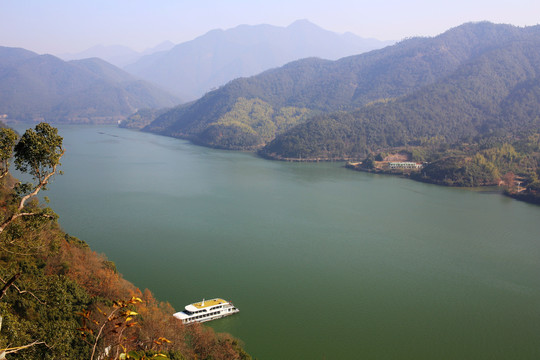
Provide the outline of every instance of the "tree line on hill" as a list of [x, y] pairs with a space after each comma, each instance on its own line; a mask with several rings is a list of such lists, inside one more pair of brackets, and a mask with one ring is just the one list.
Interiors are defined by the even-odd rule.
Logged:
[[[511, 65], [507, 68], [500, 67], [493, 62], [484, 67], [480, 60], [490, 61], [488, 53], [499, 52], [499, 57], [510, 56], [517, 64], [524, 55], [530, 60], [535, 54], [524, 54], [520, 44], [527, 42], [534, 47], [540, 32], [539, 27], [519, 28], [507, 25], [496, 25], [488, 23], [462, 25], [433, 38], [419, 38], [409, 39], [383, 49], [334, 61], [313, 58], [296, 61], [253, 77], [237, 79], [191, 103], [179, 106], [160, 116], [143, 130], [162, 134], [190, 139], [200, 144], [228, 148], [215, 139], [225, 132], [238, 137], [237, 141], [229, 141], [230, 148], [255, 149], [268, 144], [264, 136], [251, 126], [249, 117], [239, 115], [237, 103], [242, 99], [261, 102], [277, 113], [283, 108], [308, 109], [310, 115], [296, 120], [298, 124], [306, 122], [310, 117], [340, 111], [353, 112], [367, 105], [390, 102], [412, 94], [433, 85], [452, 87], [454, 92], [464, 90], [463, 94], [445, 93], [440, 100], [453, 96], [482, 95], [475, 91], [475, 84], [490, 78], [486, 76], [467, 82], [464, 77], [474, 75], [475, 69], [466, 65], [472, 62], [480, 69], [495, 73], [508, 72], [514, 77], [523, 75], [531, 80], [531, 72], [516, 74], [514, 70], [523, 71], [523, 67]], [[300, 131], [286, 129], [275, 131], [274, 137]], [[208, 128], [212, 127], [218, 122], [222, 131], [205, 133]], [[417, 122], [418, 131], [422, 130], [422, 118], [410, 120]], [[228, 124], [223, 120], [235, 117], [241, 121]], [[436, 126], [446, 126], [441, 119]], [[261, 132], [267, 132], [269, 127], [261, 127]], [[504, 74], [499, 74], [499, 79], [504, 80]], [[254, 142], [253, 136], [262, 135]], [[403, 111], [405, 106], [393, 111]], [[377, 123], [368, 126], [380, 127]], [[305, 134], [308, 143], [310, 134]], [[476, 109], [462, 109], [469, 112]], [[331, 115], [337, 121], [341, 118]], [[292, 115], [290, 122], [296, 121]], [[495, 89], [502, 84], [496, 83]], [[270, 121], [275, 122], [271, 117], [267, 117]], [[415, 109], [404, 109], [409, 112]]]

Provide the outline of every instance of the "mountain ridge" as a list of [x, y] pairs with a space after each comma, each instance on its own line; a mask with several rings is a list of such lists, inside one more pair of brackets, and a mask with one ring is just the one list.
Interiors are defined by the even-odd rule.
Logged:
[[[352, 111], [373, 102], [382, 102], [404, 96], [452, 75], [460, 66], [492, 50], [536, 36], [539, 27], [520, 28], [509, 25], [499, 25], [486, 22], [464, 24], [431, 38], [411, 38], [385, 48], [333, 61], [310, 58], [291, 62], [279, 68], [268, 70], [256, 76], [236, 79], [190, 104], [175, 108], [159, 117], [143, 130], [162, 134], [187, 138], [199, 143], [214, 147], [252, 149], [268, 144], [261, 136], [255, 140], [258, 132], [243, 125], [250, 121], [245, 112], [238, 118], [243, 120], [226, 124], [221, 119], [225, 116], [231, 120], [231, 113], [237, 103], [258, 99], [270, 106], [275, 114], [285, 108], [306, 109], [309, 115], [297, 120], [304, 121], [310, 116], [337, 111]], [[248, 135], [253, 139], [243, 146], [231, 137]], [[207, 127], [219, 124], [220, 131], [213, 131], [214, 138], [208, 138]], [[264, 121], [268, 124], [275, 122], [271, 115], [267, 115]], [[221, 141], [215, 137], [224, 137]]]
[[169, 41], [164, 41], [164, 42], [140, 52], [123, 45], [95, 45], [83, 51], [75, 53], [62, 53], [57, 56], [65, 61], [78, 60], [97, 57], [110, 63], [120, 68], [135, 62], [144, 56], [162, 51], [166, 51], [172, 48], [175, 45]]
[[114, 122], [131, 114], [139, 108], [169, 107], [179, 103], [178, 99], [153, 85], [147, 83], [100, 59], [96, 58], [66, 62], [52, 55], [40, 55], [24, 49], [0, 47], [0, 114], [5, 114], [9, 119], [28, 120], [47, 120], [53, 122]]
[[138, 62], [124, 67], [128, 72], [167, 88], [187, 100], [193, 100], [211, 89], [222, 85], [235, 78], [254, 75], [263, 71], [280, 66], [290, 61], [312, 56], [337, 58], [385, 46], [391, 43], [370, 39], [363, 39], [350, 34], [342, 35], [325, 30], [306, 20], [300, 20], [286, 27], [279, 27], [267, 24], [257, 25], [240, 25], [229, 30], [214, 29], [195, 39], [177, 45], [168, 52], [161, 52], [141, 58]]
[[[265, 147], [263, 154], [280, 158], [361, 159], [377, 149], [419, 144], [421, 138], [444, 138], [450, 144], [461, 140], [497, 134], [518, 136], [529, 131], [536, 132], [540, 131], [540, 110], [538, 94], [540, 63], [540, 36], [534, 41], [513, 44], [489, 51], [475, 60], [464, 64], [453, 74], [403, 97], [386, 103], [376, 103], [352, 112], [323, 115], [297, 127], [287, 134], [280, 135]], [[498, 73], [493, 69], [494, 65], [513, 70]], [[325, 130], [326, 135], [318, 138], [314, 135]], [[524, 106], [530, 113], [523, 115], [520, 111]], [[517, 62], [514, 57], [522, 53]], [[310, 150], [305, 152], [307, 142]], [[328, 134], [328, 129], [333, 129], [332, 133]], [[533, 97], [528, 101], [523, 100]]]

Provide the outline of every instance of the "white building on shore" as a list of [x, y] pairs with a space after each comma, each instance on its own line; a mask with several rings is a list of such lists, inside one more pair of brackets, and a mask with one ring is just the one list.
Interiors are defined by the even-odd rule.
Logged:
[[389, 162], [389, 168], [392, 169], [410, 169], [417, 170], [422, 168], [424, 164], [413, 162]]

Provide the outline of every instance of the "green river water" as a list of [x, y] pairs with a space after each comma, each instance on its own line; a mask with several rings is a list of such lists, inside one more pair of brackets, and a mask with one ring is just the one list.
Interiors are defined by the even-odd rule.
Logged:
[[67, 152], [62, 162], [65, 174], [56, 178], [47, 193], [64, 229], [113, 261], [126, 278], [142, 289], [149, 287], [158, 299], [170, 302], [177, 309], [204, 298], [222, 297], [233, 301], [241, 313], [208, 324], [217, 330], [231, 333], [243, 341], [248, 352], [260, 360], [281, 359], [540, 359], [540, 208], [492, 193], [440, 187], [399, 178], [361, 173], [345, 169], [342, 163], [289, 163], [264, 160], [247, 153], [220, 151], [192, 145], [185, 141], [106, 126], [60, 126]]

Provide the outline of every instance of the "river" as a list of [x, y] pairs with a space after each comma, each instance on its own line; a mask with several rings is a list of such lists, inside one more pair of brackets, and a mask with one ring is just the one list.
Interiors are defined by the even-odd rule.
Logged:
[[177, 309], [204, 298], [222, 297], [233, 301], [241, 313], [209, 324], [218, 331], [228, 332], [244, 341], [246, 350], [259, 360], [282, 359], [540, 359], [540, 207], [512, 200], [495, 193], [441, 187], [394, 177], [355, 172], [344, 168], [342, 163], [295, 163], [267, 161], [248, 153], [220, 151], [193, 145], [186, 141], [107, 126], [59, 126], [67, 150], [61, 165], [65, 174], [55, 178], [47, 194], [52, 208], [59, 214], [62, 227], [114, 261], [122, 274], [141, 289], [148, 288], [161, 300], [169, 302]]

